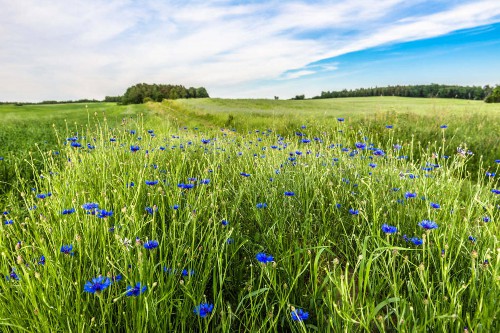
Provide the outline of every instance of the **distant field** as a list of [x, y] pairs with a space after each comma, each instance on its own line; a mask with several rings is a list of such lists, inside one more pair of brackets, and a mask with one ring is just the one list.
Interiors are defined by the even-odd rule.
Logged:
[[[427, 146], [434, 144], [438, 146], [442, 143], [443, 135], [447, 142], [447, 154], [453, 154], [458, 146], [466, 145], [475, 155], [470, 162], [471, 170], [477, 170], [483, 157], [484, 163], [490, 163], [500, 157], [499, 135], [500, 131], [500, 104], [488, 104], [481, 101], [473, 101], [453, 99], [403, 98], [399, 97], [369, 97], [363, 98], [322, 99], [297, 101], [291, 100], [213, 99], [195, 99], [167, 101], [160, 105], [151, 105], [154, 110], [167, 110], [171, 118], [173, 113], [178, 123], [205, 126], [233, 127], [239, 130], [246, 130], [272, 128], [283, 134], [292, 132], [302, 125], [313, 125], [315, 133], [328, 132], [336, 130], [337, 118], [344, 118], [351, 128], [360, 128], [360, 137], [369, 132], [372, 140], [386, 140], [388, 131], [385, 125], [393, 125], [392, 138], [402, 143], [409, 143], [413, 140], [415, 145]], [[448, 126], [446, 130], [441, 129], [442, 124]]]

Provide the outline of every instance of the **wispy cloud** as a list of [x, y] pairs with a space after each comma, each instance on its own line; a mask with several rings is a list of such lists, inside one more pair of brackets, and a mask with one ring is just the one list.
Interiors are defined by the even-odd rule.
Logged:
[[323, 59], [382, 45], [438, 36], [460, 29], [475, 27], [500, 21], [500, 3], [496, 0], [464, 1], [425, 1], [383, 0], [368, 4], [362, 0], [324, 1], [162, 1], [156, 0], [128, 1], [108, 0], [70, 1], [0, 0], [0, 45], [0, 100], [36, 100], [54, 98], [59, 99], [89, 97], [101, 98], [105, 95], [121, 94], [126, 87], [137, 82], [164, 82], [207, 87], [214, 96], [245, 96], [250, 92], [263, 90], [249, 88], [254, 84], [266, 81], [267, 95], [272, 96], [272, 82], [283, 85], [285, 80], [295, 80], [327, 71], [334, 71], [338, 66], [330, 64], [328, 68], [311, 65]]

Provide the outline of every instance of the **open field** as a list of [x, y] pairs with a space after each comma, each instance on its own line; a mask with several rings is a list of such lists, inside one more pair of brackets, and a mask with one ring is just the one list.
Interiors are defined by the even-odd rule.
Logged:
[[[122, 331], [229, 332], [418, 332], [500, 332], [498, 297], [500, 290], [500, 202], [498, 134], [500, 106], [466, 101], [384, 98], [313, 101], [182, 100], [128, 107], [98, 104], [86, 106], [48, 106], [44, 109], [0, 107], [3, 122], [0, 154], [10, 187], [1, 194], [0, 256], [0, 330], [50, 332]], [[40, 149], [36, 163], [22, 163], [36, 143]], [[40, 126], [55, 122], [55, 130]]]

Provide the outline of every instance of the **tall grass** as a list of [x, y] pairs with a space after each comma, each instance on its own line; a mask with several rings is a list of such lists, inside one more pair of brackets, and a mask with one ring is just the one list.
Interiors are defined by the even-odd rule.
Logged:
[[[500, 188], [496, 177], [484, 177], [484, 168], [475, 182], [467, 169], [471, 156], [466, 152], [449, 154], [448, 132], [438, 127], [432, 129], [441, 139], [435, 143], [419, 143], [392, 130], [374, 131], [370, 127], [332, 119], [296, 127], [287, 132], [261, 126], [251, 131], [235, 131], [217, 126], [181, 127], [182, 117], [174, 111], [129, 119], [117, 128], [101, 118], [59, 132], [62, 139], [77, 137], [79, 148], [61, 142], [58, 155], [44, 154], [41, 168], [33, 163], [33, 180], [22, 179], [8, 198], [0, 230], [0, 302], [0, 326], [7, 331], [127, 331], [226, 332], [243, 331], [338, 332], [387, 331], [410, 332], [499, 331], [498, 296], [500, 292], [499, 196], [490, 190]], [[98, 276], [109, 277], [112, 285], [98, 293], [84, 292], [85, 284]], [[148, 289], [137, 296], [127, 296], [127, 288], [139, 282]], [[85, 203], [96, 203], [111, 216], [99, 218], [100, 211], [83, 209]], [[436, 221], [438, 228], [427, 230], [417, 225], [424, 220]], [[381, 230], [384, 223], [398, 228], [393, 235]], [[294, 320], [301, 309], [309, 314], [308, 319]], [[496, 173], [498, 164], [485, 160], [485, 166]], [[62, 245], [72, 245], [72, 254], [61, 253]], [[261, 263], [256, 254], [265, 253], [270, 262]], [[213, 305], [205, 314], [198, 306], [203, 303]], [[144, 248], [154, 239], [160, 244], [154, 249]], [[61, 214], [74, 207], [75, 213]], [[431, 202], [441, 207], [432, 209]]]

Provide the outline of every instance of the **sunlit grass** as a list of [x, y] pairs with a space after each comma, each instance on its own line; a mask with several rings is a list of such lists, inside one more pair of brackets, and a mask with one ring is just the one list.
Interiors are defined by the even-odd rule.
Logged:
[[[469, 174], [471, 155], [449, 146], [449, 128], [429, 127], [437, 142], [417, 144], [399, 122], [399, 130], [366, 126], [353, 120], [337, 121], [337, 117], [300, 122], [297, 116], [295, 128], [277, 130], [265, 122], [250, 131], [220, 127], [217, 118], [184, 120], [178, 109], [164, 110], [148, 105], [154, 111], [126, 119], [121, 126], [111, 125], [100, 114], [74, 127], [58, 128], [59, 154], [43, 154], [41, 166], [33, 164], [32, 178], [20, 179], [6, 201], [0, 229], [0, 301], [0, 324], [5, 330], [50, 332], [59, 331], [168, 331], [185, 332], [284, 331], [299, 332], [416, 331], [454, 332], [463, 330], [493, 332], [499, 329], [497, 298], [500, 292], [499, 196], [491, 189], [500, 189], [496, 177], [486, 177], [484, 168]], [[85, 284], [98, 276], [109, 277], [112, 284], [99, 293], [84, 292]], [[83, 209], [85, 203], [96, 203], [111, 216], [99, 218], [100, 211]], [[127, 296], [127, 288], [139, 283], [147, 289], [136, 296]], [[423, 220], [435, 221], [439, 228], [426, 230], [418, 225]], [[483, 165], [496, 174], [499, 164], [486, 159]], [[381, 228], [385, 224], [396, 227], [398, 232], [386, 235]], [[63, 245], [72, 245], [73, 255], [60, 252]], [[270, 261], [264, 264], [255, 256], [262, 251]], [[65, 139], [74, 137], [81, 147], [75, 148]], [[301, 311], [309, 313], [305, 320], [294, 320]], [[158, 247], [147, 245], [149, 241], [158, 241]], [[61, 213], [74, 208], [74, 214]]]

